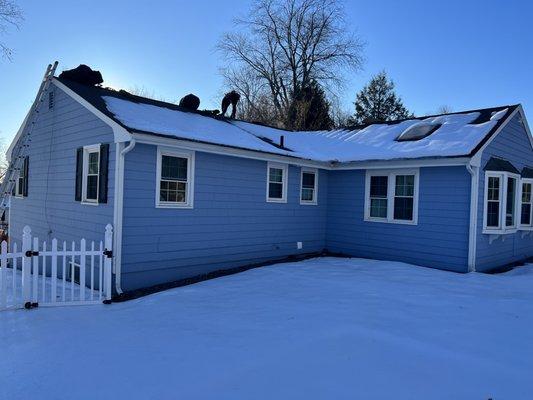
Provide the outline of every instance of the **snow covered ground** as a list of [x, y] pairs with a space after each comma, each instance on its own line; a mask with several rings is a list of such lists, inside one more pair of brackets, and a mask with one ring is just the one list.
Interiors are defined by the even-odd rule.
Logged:
[[526, 266], [502, 275], [456, 274], [398, 263], [353, 259], [321, 258], [297, 263], [275, 265], [168, 291], [133, 301], [110, 305], [8, 311], [0, 313], [0, 399], [99, 399], [118, 398], [141, 399], [364, 399], [531, 399], [533, 391], [533, 266]]

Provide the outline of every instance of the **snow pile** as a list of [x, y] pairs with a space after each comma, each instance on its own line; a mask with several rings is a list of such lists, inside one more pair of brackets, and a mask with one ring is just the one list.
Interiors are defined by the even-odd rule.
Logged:
[[157, 399], [161, 398], [208, 399], [528, 399], [533, 391], [533, 290], [533, 267], [521, 268], [504, 275], [457, 274], [398, 263], [355, 259], [319, 258], [298, 263], [280, 264], [164, 292], [134, 301], [106, 306], [55, 308], [0, 312], [0, 325], [4, 334], [0, 342], [1, 398], [95, 399], [102, 398]]
[[[172, 136], [179, 138], [297, 157], [301, 158], [327, 162], [336, 161], [340, 162], [430, 157], [444, 157], [468, 155], [476, 146], [506, 114], [508, 110], [504, 109], [493, 114], [489, 121], [474, 124], [480, 113], [451, 114], [423, 119], [413, 119], [394, 124], [374, 124], [359, 130], [345, 130], [310, 132], [291, 132], [240, 121], [224, 121], [199, 115], [141, 103], [137, 103], [109, 96], [103, 96], [108, 109], [120, 121], [130, 129]], [[420, 140], [407, 142], [395, 141], [401, 134], [413, 125], [423, 123], [442, 124], [434, 133]], [[279, 144], [283, 135], [285, 150], [269, 143]]]

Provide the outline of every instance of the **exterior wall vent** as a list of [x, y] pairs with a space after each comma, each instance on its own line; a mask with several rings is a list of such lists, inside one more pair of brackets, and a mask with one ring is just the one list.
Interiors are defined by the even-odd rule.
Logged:
[[48, 109], [50, 110], [54, 108], [55, 102], [54, 91], [50, 91], [48, 94]]

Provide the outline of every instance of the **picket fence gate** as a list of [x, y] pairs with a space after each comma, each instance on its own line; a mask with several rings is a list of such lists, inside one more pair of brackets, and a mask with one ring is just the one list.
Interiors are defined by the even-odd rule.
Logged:
[[40, 242], [38, 238], [32, 236], [30, 227], [25, 226], [23, 230], [21, 250], [14, 242], [11, 249], [6, 241], [1, 242], [0, 263], [0, 310], [23, 308], [31, 308], [39, 306], [82, 305], [110, 302], [112, 291], [112, 260], [113, 228], [109, 223], [105, 229], [104, 241], [88, 243], [84, 238], [77, 243], [75, 241], [59, 243], [57, 239], [53, 239], [50, 243]]

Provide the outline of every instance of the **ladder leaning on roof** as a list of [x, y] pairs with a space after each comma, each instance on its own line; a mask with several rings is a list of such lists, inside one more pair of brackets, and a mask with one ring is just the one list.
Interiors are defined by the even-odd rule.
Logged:
[[19, 172], [23, 166], [24, 160], [27, 154], [27, 150], [31, 141], [31, 134], [41, 107], [58, 64], [57, 60], [54, 64], [49, 64], [45, 73], [35, 100], [26, 118], [22, 127], [23, 131], [17, 142], [13, 148], [9, 164], [0, 187], [0, 211], [5, 210], [7, 206], [18, 176]]

